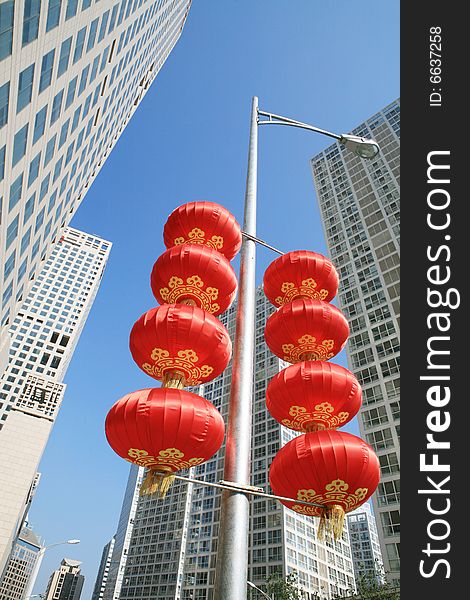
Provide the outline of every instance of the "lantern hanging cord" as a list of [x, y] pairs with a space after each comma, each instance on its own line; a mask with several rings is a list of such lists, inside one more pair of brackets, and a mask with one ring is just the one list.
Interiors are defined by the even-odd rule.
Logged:
[[227, 490], [273, 499], [281, 501], [293, 502], [300, 504], [312, 506], [323, 509], [328, 508], [324, 505], [307, 501], [286, 497], [266, 493], [260, 488], [248, 485], [244, 486], [235, 483], [221, 480], [217, 483], [208, 482], [201, 480], [174, 474], [171, 475], [175, 478], [173, 479], [184, 481], [190, 483]]
[[268, 244], [263, 240], [245, 232], [246, 231], [241, 231], [242, 235], [248, 239], [265, 247], [281, 255], [284, 255], [285, 253], [279, 250]]

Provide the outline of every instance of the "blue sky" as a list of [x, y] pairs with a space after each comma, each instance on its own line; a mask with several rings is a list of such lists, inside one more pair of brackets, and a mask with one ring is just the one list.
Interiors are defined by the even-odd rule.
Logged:
[[[43, 592], [50, 574], [64, 555], [82, 561], [86, 581], [81, 600], [90, 600], [103, 546], [115, 532], [129, 466], [108, 448], [104, 433], [104, 419], [111, 405], [127, 392], [154, 384], [135, 366], [128, 350], [128, 334], [137, 317], [156, 304], [149, 287], [151, 266], [164, 249], [161, 231], [169, 213], [183, 202], [205, 199], [222, 203], [242, 222], [251, 97], [257, 95], [262, 110], [280, 114], [340, 133], [348, 131], [399, 96], [399, 2], [333, 0], [326, 2], [311, 0], [195, 0], [182, 36], [84, 200], [71, 225], [109, 240], [114, 244], [103, 281], [65, 380], [69, 388], [41, 464], [42, 479], [30, 513], [30, 522], [48, 544], [71, 538], [81, 538], [81, 545], [55, 548], [47, 552], [33, 593]], [[308, 160], [331, 143], [328, 138], [294, 128], [266, 127], [260, 129], [258, 196], [258, 236], [284, 251], [305, 248], [325, 254], [326, 250]], [[261, 248], [258, 253], [257, 280], [276, 256]]]

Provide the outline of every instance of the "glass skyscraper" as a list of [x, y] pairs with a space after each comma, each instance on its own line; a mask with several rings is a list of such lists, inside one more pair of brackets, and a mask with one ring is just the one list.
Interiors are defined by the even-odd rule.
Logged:
[[[220, 490], [176, 480], [164, 501], [146, 496], [139, 498], [133, 520], [133, 528], [119, 600], [146, 600], [152, 598], [163, 600], [213, 600], [215, 571], [220, 515]], [[305, 600], [313, 600], [318, 592], [322, 599], [354, 588], [354, 576], [347, 527], [338, 541], [319, 541], [316, 534], [317, 520], [289, 510], [275, 500], [252, 496], [250, 516], [248, 580], [260, 587], [265, 586], [267, 578], [276, 572], [284, 576], [296, 570]], [[264, 330], [266, 319], [275, 309], [265, 297], [262, 289], [258, 288], [256, 295], [256, 340], [253, 394], [252, 484], [269, 492], [268, 471], [273, 458], [281, 446], [294, 437], [296, 433], [283, 427], [268, 414], [265, 401], [266, 387], [272, 377], [287, 365], [268, 350], [264, 340]], [[231, 364], [225, 372], [211, 383], [192, 390], [213, 403], [227, 422], [231, 377]], [[223, 479], [224, 453], [222, 448], [215, 456], [205, 463], [190, 470], [189, 475], [211, 483]], [[235, 329], [236, 307], [232, 307], [220, 317], [233, 338]], [[131, 469], [131, 479], [136, 477]], [[149, 378], [149, 387], [154, 383]]]
[[8, 355], [8, 330], [17, 312], [53, 243], [59, 239], [134, 112], [180, 36], [191, 4], [189, 0], [0, 0], [0, 376], [6, 366]]
[[338, 302], [349, 321], [351, 332], [347, 348], [349, 366], [363, 386], [363, 404], [358, 418], [361, 435], [374, 449], [378, 455], [381, 467], [381, 482], [372, 499], [386, 572], [391, 582], [396, 584], [399, 580], [399, 447], [400, 431], [399, 326], [400, 310], [399, 265], [400, 101], [396, 100], [353, 130], [352, 134], [376, 139], [382, 151], [372, 160], [363, 160], [335, 143], [312, 159], [311, 166], [325, 234], [331, 258], [338, 270], [340, 277]]

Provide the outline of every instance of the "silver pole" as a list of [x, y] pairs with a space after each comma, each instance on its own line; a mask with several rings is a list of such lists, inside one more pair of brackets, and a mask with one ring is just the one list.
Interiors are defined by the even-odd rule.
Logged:
[[[252, 418], [252, 397], [255, 321], [255, 267], [256, 243], [244, 235], [241, 250], [238, 300], [232, 369], [232, 375], [225, 457], [224, 479], [238, 484], [247, 485], [250, 481]], [[214, 600], [247, 600], [248, 546], [249, 514], [249, 500], [246, 494], [235, 491], [226, 490], [222, 492], [221, 507], [221, 514], [217, 558]], [[258, 110], [258, 98], [253, 96], [252, 105], [243, 230], [252, 237], [256, 237], [257, 158], [258, 134], [257, 124]]]

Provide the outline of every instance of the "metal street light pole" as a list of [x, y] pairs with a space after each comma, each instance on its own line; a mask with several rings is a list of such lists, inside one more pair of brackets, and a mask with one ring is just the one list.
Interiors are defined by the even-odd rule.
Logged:
[[[252, 398], [255, 320], [256, 203], [257, 199], [258, 124], [277, 124], [294, 126], [332, 137], [362, 158], [374, 158], [380, 150], [376, 142], [347, 134], [339, 135], [295, 120], [258, 110], [258, 97], [252, 98], [252, 104], [243, 228], [244, 234], [241, 248], [239, 286], [235, 337], [233, 349], [232, 376], [225, 455], [224, 480], [247, 487], [250, 482], [250, 470], [252, 423]], [[241, 491], [223, 490], [222, 497], [216, 571], [214, 600], [246, 600], [247, 594], [249, 503], [249, 496]], [[258, 116], [265, 116], [267, 120], [260, 120]]]
[[[255, 298], [255, 266], [256, 242], [244, 235], [241, 250], [238, 301], [236, 319], [236, 330], [233, 355], [231, 388], [225, 458], [224, 480], [248, 486], [250, 479], [251, 434], [252, 406], [251, 398], [252, 392], [254, 346]], [[249, 500], [248, 496], [240, 492], [224, 490], [222, 494], [220, 530], [219, 534], [215, 588], [215, 600], [246, 600], [246, 591], [248, 546]], [[258, 97], [253, 97], [252, 105], [243, 230], [250, 236], [256, 237], [257, 163], [258, 119]]]
[[24, 598], [37, 597], [35, 596], [41, 597], [41, 594], [30, 596], [32, 592], [41, 564], [44, 555], [47, 550], [52, 547], [64, 544], [76, 544], [80, 543], [80, 540], [74, 539], [58, 542], [43, 547], [39, 550], [37, 558], [32, 572], [29, 578], [27, 588], [24, 593]]

